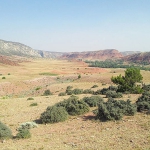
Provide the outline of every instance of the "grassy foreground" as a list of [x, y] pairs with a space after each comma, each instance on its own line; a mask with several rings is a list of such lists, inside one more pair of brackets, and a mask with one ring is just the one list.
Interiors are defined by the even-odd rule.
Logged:
[[[16, 130], [21, 123], [31, 121], [38, 120], [41, 114], [47, 107], [52, 105], [69, 97], [70, 96], [58, 96], [59, 93], [65, 91], [66, 87], [70, 85], [76, 88], [88, 89], [97, 83], [98, 87], [94, 90], [101, 88], [111, 86], [110, 77], [113, 76], [125, 73], [123, 69], [110, 69], [90, 68], [85, 64], [81, 62], [74, 62], [51, 60], [45, 60], [39, 59], [31, 62], [22, 63], [18, 66], [11, 67], [9, 66], [0, 66], [1, 73], [5, 75], [6, 79], [1, 79], [0, 88], [1, 88], [0, 111], [1, 109], [0, 120], [11, 128], [14, 136], [17, 132]], [[143, 113], [138, 113], [134, 116], [124, 117], [121, 121], [107, 122], [94, 121], [94, 113], [90, 112], [80, 116], [70, 117], [67, 121], [54, 124], [38, 125], [38, 128], [31, 129], [32, 136], [30, 139], [18, 140], [17, 139], [2, 141], [0, 143], [0, 149], [5, 150], [48, 150], [52, 149], [61, 150], [114, 150], [118, 149], [123, 150], [146, 150], [150, 149], [150, 116]], [[148, 84], [150, 83], [150, 72], [142, 71], [143, 81]], [[131, 99], [134, 103], [139, 95], [129, 94], [124, 96], [123, 99]], [[48, 96], [41, 96], [45, 89], [50, 89], [54, 95]], [[87, 94], [82, 94], [78, 97], [91, 96]], [[34, 100], [26, 100], [29, 96], [34, 98]], [[39, 105], [31, 107], [31, 103], [36, 103]], [[81, 74], [81, 78], [77, 79], [79, 74]], [[40, 73], [46, 73], [50, 73], [40, 75]], [[56, 76], [50, 76], [54, 74]], [[5, 96], [11, 96], [10, 98]], [[10, 73], [10, 75], [6, 74]], [[39, 87], [37, 91], [37, 87]]]

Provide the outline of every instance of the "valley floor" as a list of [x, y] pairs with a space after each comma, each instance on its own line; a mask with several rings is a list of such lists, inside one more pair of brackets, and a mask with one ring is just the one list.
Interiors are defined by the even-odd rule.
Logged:
[[[38, 120], [42, 112], [44, 112], [48, 106], [51, 106], [58, 102], [68, 98], [70, 96], [58, 96], [59, 93], [65, 91], [67, 86], [74, 86], [72, 88], [89, 89], [95, 84], [99, 86], [93, 90], [101, 89], [112, 84], [110, 80], [111, 76], [114, 76], [125, 73], [123, 69], [112, 69], [90, 68], [84, 62], [72, 62], [57, 60], [45, 60], [40, 59], [22, 63], [20, 66], [14, 66], [12, 67], [4, 65], [0, 66], [2, 76], [6, 76], [6, 79], [0, 79], [0, 111], [1, 109], [0, 117], [0, 121], [4, 123], [10, 127], [15, 137], [17, 132], [16, 130], [21, 123]], [[84, 115], [70, 117], [67, 121], [54, 124], [38, 124], [38, 128], [31, 129], [32, 138], [20, 140], [14, 139], [10, 140], [0, 141], [0, 150], [48, 150], [52, 149], [61, 150], [116, 150], [146, 150], [150, 149], [150, 116], [143, 113], [138, 113], [134, 116], [125, 117], [119, 121], [105, 122], [95, 121], [93, 112], [90, 112]], [[150, 84], [150, 72], [142, 71], [143, 79], [143, 83]], [[123, 97], [126, 101], [129, 97], [134, 103], [140, 95], [132, 94], [128, 94]], [[41, 96], [46, 89], [50, 89], [53, 95], [49, 96]], [[92, 96], [89, 94], [82, 94], [78, 96], [80, 99], [86, 96]], [[39, 105], [32, 107], [29, 105], [36, 102]], [[35, 100], [27, 100], [28, 97], [33, 97]], [[80, 79], [78, 79], [78, 74], [82, 75]]]

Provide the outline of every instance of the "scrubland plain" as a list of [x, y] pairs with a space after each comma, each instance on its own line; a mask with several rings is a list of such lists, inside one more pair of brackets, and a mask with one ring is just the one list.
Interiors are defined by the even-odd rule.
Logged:
[[[39, 119], [41, 114], [45, 111], [47, 107], [68, 98], [70, 96], [58, 96], [59, 93], [65, 91], [67, 86], [74, 86], [72, 88], [89, 89], [95, 84], [99, 86], [93, 90], [101, 89], [110, 85], [112, 85], [110, 78], [124, 73], [124, 69], [111, 69], [91, 68], [83, 62], [77, 61], [58, 60], [38, 59], [30, 59], [29, 62], [20, 63], [20, 66], [16, 66], [0, 65], [1, 77], [5, 77], [6, 79], [0, 78], [0, 97], [1, 95], [0, 104], [0, 121], [4, 123], [11, 128], [14, 136], [15, 136], [17, 132], [16, 130], [22, 122], [35, 121]], [[123, 117], [123, 119], [119, 121], [114, 121], [102, 122], [94, 119], [94, 114], [90, 111], [89, 113], [82, 115], [69, 117], [68, 121], [52, 124], [38, 124], [38, 128], [31, 129], [32, 138], [28, 139], [13, 139], [2, 141], [0, 143], [0, 149], [3, 150], [67, 150], [117, 150], [150, 150], [150, 115], [142, 113], [138, 113], [134, 116]], [[125, 100], [129, 99], [134, 103], [140, 95], [134, 94], [127, 94], [120, 98]], [[150, 84], [150, 71], [141, 71], [143, 78], [143, 83]], [[43, 92], [48, 89], [54, 94], [49, 96], [41, 96]], [[80, 99], [86, 96], [92, 96], [89, 94], [78, 95]], [[37, 106], [31, 107], [31, 103], [37, 103]], [[28, 97], [33, 97], [35, 100], [27, 100]], [[81, 78], [77, 79], [80, 73]], [[105, 99], [104, 95], [100, 95]]]

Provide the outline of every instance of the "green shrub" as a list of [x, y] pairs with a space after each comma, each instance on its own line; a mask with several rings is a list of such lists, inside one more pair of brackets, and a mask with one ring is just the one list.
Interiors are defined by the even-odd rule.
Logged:
[[37, 91], [41, 89], [41, 88], [42, 87], [38, 87], [34, 89]]
[[123, 119], [121, 118], [125, 115], [134, 115], [136, 113], [136, 109], [137, 109], [136, 105], [133, 104], [132, 105], [130, 100], [125, 101], [121, 100], [117, 100], [119, 101], [112, 99], [110, 99], [106, 102], [101, 102], [98, 107], [98, 110], [96, 118], [97, 118], [103, 121], [112, 120], [118, 120]]
[[12, 138], [12, 133], [10, 129], [4, 124], [1, 122], [0, 123], [0, 139], [8, 139]]
[[27, 139], [31, 137], [31, 134], [29, 130], [27, 129], [19, 129], [17, 134], [16, 137], [16, 138], [21, 139]]
[[46, 111], [41, 114], [40, 119], [42, 122], [43, 123], [55, 123], [64, 121], [68, 118], [68, 114], [65, 109], [64, 107], [48, 106], [50, 107], [47, 107]]
[[102, 95], [106, 95], [106, 92], [110, 89], [106, 88], [102, 88], [104, 89], [101, 89], [101, 93]]
[[82, 92], [85, 94], [93, 94], [95, 92], [90, 89], [86, 89]]
[[66, 92], [68, 95], [72, 95], [72, 90], [70, 90], [74, 87], [70, 86], [67, 86], [66, 91]]
[[6, 77], [2, 77], [2, 79], [6, 79]]
[[30, 106], [37, 106], [39, 104], [35, 103], [31, 103], [33, 104], [30, 104]]
[[83, 89], [79, 89], [75, 88], [77, 89], [71, 90], [72, 89], [66, 90], [66, 93], [69, 95], [76, 94], [74, 95], [82, 94], [83, 93]]
[[137, 111], [140, 112], [145, 111], [149, 111], [150, 109], [150, 92], [144, 92], [141, 97], [140, 96], [136, 102], [137, 106]]
[[150, 84], [148, 85], [144, 85], [142, 89], [145, 91], [150, 91]]
[[51, 91], [49, 90], [45, 90], [44, 94], [42, 95], [45, 96], [52, 95]]
[[83, 101], [89, 105], [90, 107], [94, 107], [99, 106], [97, 105], [101, 102], [103, 102], [103, 98], [99, 96], [92, 96], [90, 97], [85, 97], [84, 96]]
[[94, 85], [90, 88], [94, 88], [98, 87], [98, 85]]
[[38, 125], [34, 122], [24, 122], [26, 123], [22, 123], [19, 127], [18, 130], [25, 129], [29, 129], [38, 127]]
[[61, 94], [60, 92], [58, 96], [65, 96], [67, 94], [65, 92], [61, 92]]
[[113, 98], [121, 98], [122, 97], [122, 93], [118, 92], [118, 93], [115, 91], [108, 90], [106, 93], [106, 97], [108, 98], [112, 97]]
[[101, 90], [100, 89], [96, 91], [92, 94], [97, 95], [102, 94]]
[[70, 116], [71, 115], [80, 115], [85, 113], [89, 111], [89, 106], [84, 102], [80, 100], [77, 99], [79, 98], [75, 96], [71, 96], [71, 97], [66, 100], [65, 100], [62, 102], [57, 103], [55, 106], [60, 107], [64, 107]]
[[7, 74], [10, 75], [10, 73]]
[[66, 90], [70, 90], [74, 87], [71, 86], [67, 86]]
[[83, 93], [83, 89], [77, 89], [77, 88], [73, 90], [73, 94], [78, 95], [78, 94], [82, 94]]
[[112, 91], [117, 91], [118, 89], [118, 87], [116, 86], [109, 86], [109, 88], [108, 89]]
[[34, 100], [34, 98], [30, 97], [26, 100]]
[[82, 78], [81, 77], [81, 75], [78, 75], [78, 79]]

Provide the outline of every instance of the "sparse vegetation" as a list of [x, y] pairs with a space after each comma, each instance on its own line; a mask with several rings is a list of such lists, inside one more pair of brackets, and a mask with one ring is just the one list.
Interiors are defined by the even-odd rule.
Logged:
[[2, 77], [2, 79], [6, 79], [6, 77]]
[[57, 76], [58, 74], [47, 72], [42, 72], [44, 73], [40, 73], [39, 75], [52, 76]]
[[[117, 121], [101, 122], [100, 120], [107, 121], [106, 119], [98, 118], [98, 120], [94, 120], [98, 113], [99, 104], [95, 104], [94, 100], [90, 101], [92, 96], [97, 93], [95, 96], [101, 96], [104, 100], [100, 103], [104, 104], [107, 102], [106, 93], [108, 91], [117, 91], [118, 86], [113, 87], [110, 81], [111, 76], [118, 76], [120, 73], [123, 77], [124, 69], [115, 69], [116, 73], [114, 75], [114, 69], [106, 69], [92, 68], [88, 67], [85, 71], [85, 66], [81, 66], [83, 63], [76, 67], [77, 63], [58, 60], [38, 59], [32, 58], [33, 63], [25, 62], [20, 66], [12, 67], [8, 66], [8, 67], [1, 66], [1, 70], [3, 74], [1, 77], [7, 75], [8, 71], [14, 76], [6, 76], [7, 82], [3, 81], [1, 84], [1, 96], [0, 103], [1, 113], [0, 117], [12, 130], [15, 139], [16, 131], [16, 127], [26, 128], [33, 134], [32, 139], [10, 140], [7, 141], [0, 138], [0, 149], [9, 149], [7, 148], [16, 149], [68, 149], [108, 149], [148, 149], [150, 145], [148, 142], [149, 140], [149, 133], [150, 127], [149, 125], [150, 115], [147, 115], [149, 111], [148, 109], [140, 110], [144, 113], [138, 113], [134, 116], [123, 116], [127, 114], [132, 115], [137, 109], [133, 102], [143, 95], [139, 94], [130, 94], [130, 91], [126, 94], [122, 93], [123, 97], [118, 99], [125, 99], [129, 98], [131, 101], [131, 108], [128, 105], [126, 113], [116, 106], [120, 111], [112, 110], [115, 104], [111, 104], [112, 108], [108, 109], [111, 120], [115, 120], [115, 117], [111, 116], [116, 112], [119, 112], [124, 115], [121, 115], [122, 121]], [[66, 113], [66, 106], [68, 103], [68, 95], [62, 97], [58, 97], [59, 92], [66, 92], [66, 87], [69, 85], [74, 86], [69, 90], [80, 89], [84, 89], [82, 94], [78, 95], [77, 100], [82, 102], [84, 97], [87, 97], [89, 112], [85, 112], [81, 115], [69, 116], [66, 121], [53, 124], [43, 123], [40, 119], [41, 114], [45, 111], [48, 106], [51, 107], [59, 103], [66, 103], [59, 107], [63, 107]], [[149, 86], [143, 84], [149, 84], [150, 71], [141, 71], [143, 78], [143, 83], [140, 85], [144, 85], [142, 89], [147, 92], [149, 91]], [[57, 77], [43, 76], [39, 77], [39, 73], [42, 72], [50, 71], [54, 70], [59, 73], [61, 72], [65, 75], [60, 75], [60, 80], [56, 80]], [[32, 128], [26, 121], [32, 120], [39, 124], [39, 128], [29, 129], [28, 128]], [[41, 97], [46, 89], [50, 89], [55, 95]], [[82, 80], [77, 80], [80, 71], [83, 75]], [[70, 102], [69, 105], [74, 107], [80, 104], [79, 103], [75, 103]], [[37, 102], [38, 106], [29, 107], [32, 102]], [[100, 85], [96, 88], [90, 88], [95, 84]], [[27, 101], [27, 99], [33, 97], [34, 101]], [[38, 86], [42, 88], [37, 91], [35, 90]], [[80, 66], [80, 70], [74, 69]], [[131, 109], [134, 104], [135, 109]], [[63, 65], [65, 69], [61, 70]], [[90, 108], [90, 105], [95, 107]], [[103, 82], [105, 85], [101, 86]], [[94, 115], [92, 112], [94, 109]], [[98, 72], [102, 70], [103, 72]], [[71, 110], [73, 109], [69, 106]], [[21, 124], [26, 124], [25, 126]]]

